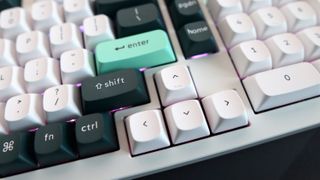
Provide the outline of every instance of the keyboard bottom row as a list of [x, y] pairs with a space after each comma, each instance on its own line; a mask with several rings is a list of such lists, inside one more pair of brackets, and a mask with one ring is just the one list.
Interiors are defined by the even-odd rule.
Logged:
[[[4, 136], [0, 136], [0, 144], [2, 148], [0, 151], [0, 176], [3, 177], [40, 168], [46, 167], [92, 156], [115, 151], [119, 149], [119, 145], [116, 130], [115, 123], [111, 113], [96, 113], [83, 116], [78, 119], [65, 122], [48, 124], [32, 131], [26, 132], [15, 132]], [[236, 91], [232, 90], [227, 90], [205, 97], [201, 101], [195, 100], [188, 100], [176, 103], [164, 108], [163, 112], [160, 110], [149, 110], [136, 113], [124, 118], [132, 156], [138, 155], [168, 147], [172, 144], [176, 145], [205, 137], [211, 134], [215, 134], [247, 126], [249, 124], [246, 110], [240, 97]], [[203, 107], [202, 111], [201, 103]]]

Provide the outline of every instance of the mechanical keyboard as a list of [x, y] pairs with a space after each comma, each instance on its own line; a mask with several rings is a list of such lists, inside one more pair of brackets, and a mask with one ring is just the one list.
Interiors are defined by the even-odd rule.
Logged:
[[201, 0], [24, 0], [2, 0], [0, 6], [0, 177], [13, 180], [30, 179], [132, 179], [216, 157], [314, 128], [319, 127], [320, 85], [320, 0], [210, 0], [206, 2]]

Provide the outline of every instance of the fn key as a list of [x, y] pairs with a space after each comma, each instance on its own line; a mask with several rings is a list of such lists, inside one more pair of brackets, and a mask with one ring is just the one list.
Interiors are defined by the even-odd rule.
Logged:
[[179, 30], [178, 34], [183, 51], [186, 58], [190, 58], [193, 56], [209, 53], [214, 53], [218, 52], [218, 47], [209, 27], [206, 22], [202, 21], [201, 21], [196, 22], [187, 24]]

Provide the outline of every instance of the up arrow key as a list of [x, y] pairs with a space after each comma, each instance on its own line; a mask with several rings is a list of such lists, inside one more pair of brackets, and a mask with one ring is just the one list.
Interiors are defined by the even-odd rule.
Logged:
[[173, 75], [172, 79], [173, 78], [174, 79], [180, 77], [177, 75]]

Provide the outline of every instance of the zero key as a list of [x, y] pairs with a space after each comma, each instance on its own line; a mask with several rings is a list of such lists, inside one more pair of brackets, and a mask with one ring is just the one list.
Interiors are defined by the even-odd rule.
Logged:
[[119, 148], [115, 126], [113, 118], [109, 114], [105, 114], [95, 113], [97, 114], [92, 114], [84, 116], [78, 119], [75, 126], [76, 140], [80, 157], [86, 157], [114, 151], [118, 150]]

